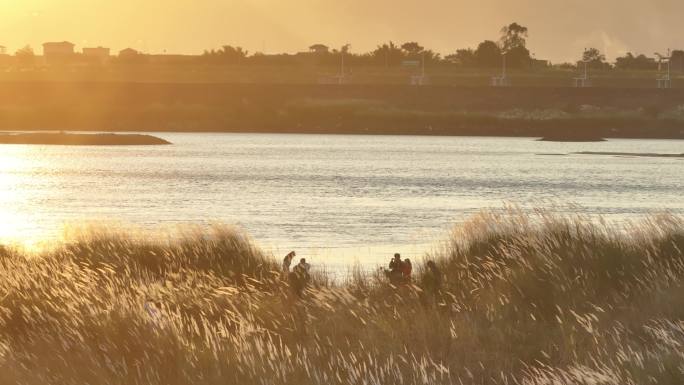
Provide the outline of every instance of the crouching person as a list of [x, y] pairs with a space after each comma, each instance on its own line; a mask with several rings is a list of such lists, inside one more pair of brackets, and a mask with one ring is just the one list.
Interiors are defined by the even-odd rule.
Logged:
[[290, 284], [294, 292], [301, 298], [306, 287], [311, 281], [310, 270], [310, 264], [307, 263], [305, 258], [302, 258], [299, 263], [294, 267], [289, 275]]

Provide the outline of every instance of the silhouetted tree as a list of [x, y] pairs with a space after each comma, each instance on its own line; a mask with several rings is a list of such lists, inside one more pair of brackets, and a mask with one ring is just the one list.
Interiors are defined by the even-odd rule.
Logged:
[[407, 42], [402, 45], [402, 49], [405, 53], [405, 57], [414, 60], [421, 60], [424, 58], [426, 63], [434, 62], [439, 61], [439, 54], [438, 54], [431, 50], [427, 50], [416, 42]]
[[424, 51], [424, 47], [420, 46], [417, 42], [405, 42], [401, 47], [407, 54], [408, 56], [413, 57], [417, 56], [419, 54]]
[[32, 48], [28, 44], [15, 53], [15, 57], [19, 66], [23, 68], [29, 68], [35, 66], [35, 54]]
[[217, 64], [237, 64], [242, 62], [246, 59], [248, 55], [248, 51], [243, 50], [243, 48], [239, 47], [235, 47], [228, 45], [224, 45], [221, 49], [217, 50], [205, 51], [202, 57], [203, 61], [208, 63]]
[[556, 69], [568, 71], [574, 71], [577, 69], [577, 65], [572, 63], [566, 62], [562, 63], [553, 64], [552, 67]]
[[529, 50], [523, 46], [517, 46], [512, 48], [506, 52], [506, 59], [507, 67], [514, 68], [530, 68], [531, 64], [531, 58]]
[[422, 54], [425, 59], [426, 63], [436, 63], [440, 61], [441, 60], [440, 55], [440, 54], [435, 52], [431, 50], [424, 50]]
[[671, 52], [671, 57], [670, 61], [671, 65], [671, 70], [674, 71], [684, 72], [684, 51], [682, 50], [675, 50]]
[[616, 58], [615, 64], [616, 68], [628, 70], [654, 70], [658, 67], [654, 58], [649, 58], [642, 54], [635, 56], [630, 52], [629, 52], [624, 56]]
[[390, 42], [377, 47], [377, 48], [369, 54], [372, 59], [375, 64], [381, 64], [387, 66], [395, 66], [400, 64], [403, 59], [405, 55], [404, 51], [399, 47], [391, 41]]
[[526, 39], [528, 35], [528, 28], [514, 22], [507, 26], [504, 26], [501, 30], [501, 37], [499, 43], [502, 53], [506, 53], [506, 58], [507, 66], [513, 68], [529, 68], [531, 64], [531, 56], [529, 51], [526, 47]]
[[521, 25], [515, 22], [514, 22], [507, 26], [504, 26], [501, 30], [500, 46], [503, 52], [507, 52], [513, 49], [526, 46], [526, 39], [528, 35], [528, 28]]
[[585, 50], [582, 56], [582, 61], [587, 63], [590, 68], [598, 69], [602, 69], [609, 68], [609, 64], [607, 63], [604, 55], [596, 48], [590, 48]]
[[477, 65], [477, 59], [476, 61], [475, 51], [469, 48], [467, 49], [458, 49], [455, 54], [448, 55], [444, 58], [454, 63], [464, 67], [471, 67]]
[[479, 44], [477, 49], [474, 54], [477, 65], [481, 67], [493, 67], [500, 66], [502, 61], [502, 54], [501, 50], [498, 45], [494, 41], [486, 40]]

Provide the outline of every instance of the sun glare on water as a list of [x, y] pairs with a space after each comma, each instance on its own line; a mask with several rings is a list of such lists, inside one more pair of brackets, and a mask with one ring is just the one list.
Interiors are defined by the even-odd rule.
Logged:
[[32, 178], [40, 177], [34, 173], [34, 161], [39, 154], [37, 149], [29, 146], [17, 145], [3, 145], [0, 151], [0, 244], [11, 244], [21, 247], [26, 250], [36, 250], [43, 247], [44, 236], [36, 225], [40, 213], [30, 211], [31, 201], [35, 199], [30, 190], [25, 188], [26, 182]]

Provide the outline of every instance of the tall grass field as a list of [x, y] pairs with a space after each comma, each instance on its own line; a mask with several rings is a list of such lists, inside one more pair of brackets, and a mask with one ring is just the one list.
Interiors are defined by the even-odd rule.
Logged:
[[[578, 216], [561, 216], [541, 210], [533, 212], [483, 212], [455, 228], [439, 249], [414, 264], [413, 282], [392, 286], [381, 273], [353, 270], [344, 282], [329, 280], [324, 273], [317, 274], [301, 296], [295, 294], [280, 271], [279, 259], [262, 252], [244, 233], [227, 227], [190, 231], [181, 236], [164, 238], [94, 229], [35, 255], [7, 246], [0, 248], [0, 384], [8, 384], [388, 384], [509, 384], [532, 385], [581, 384], [684, 384], [684, 219], [671, 215], [653, 216], [638, 223], [614, 224]], [[425, 268], [426, 260], [434, 260], [439, 272]]]

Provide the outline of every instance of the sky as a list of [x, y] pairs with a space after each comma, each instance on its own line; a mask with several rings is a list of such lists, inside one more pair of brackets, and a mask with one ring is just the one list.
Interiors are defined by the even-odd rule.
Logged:
[[556, 63], [576, 60], [587, 46], [600, 48], [610, 60], [628, 51], [642, 53], [652, 56], [654, 52], [664, 52], [669, 48], [684, 48], [684, 0], [334, 0], [13, 0], [0, 0], [0, 43], [11, 53], [28, 44], [38, 53], [42, 52], [41, 44], [46, 41], [71, 41], [77, 45], [77, 50], [85, 46], [106, 46], [116, 51], [128, 47], [152, 53], [176, 53], [195, 54], [227, 44], [241, 46], [252, 52], [276, 53], [305, 51], [309, 45], [319, 42], [336, 48], [351, 42], [352, 52], [368, 52], [383, 41], [414, 41], [443, 54], [453, 53], [458, 48], [476, 47], [484, 39], [496, 40], [502, 26], [514, 21], [529, 27], [528, 48], [540, 59], [548, 59]]

